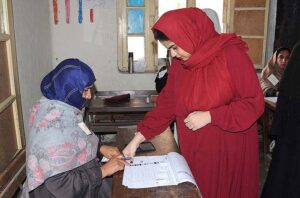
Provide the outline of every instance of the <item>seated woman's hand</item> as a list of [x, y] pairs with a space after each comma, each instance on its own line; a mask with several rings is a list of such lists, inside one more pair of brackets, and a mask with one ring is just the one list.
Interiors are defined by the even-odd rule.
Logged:
[[107, 163], [100, 167], [102, 174], [102, 178], [109, 176], [113, 174], [118, 171], [123, 170], [125, 165], [127, 164], [127, 162], [123, 160], [123, 156], [121, 154], [110, 159]]
[[111, 159], [113, 157], [117, 156], [121, 154], [118, 148], [116, 147], [106, 145], [102, 145], [100, 148], [100, 153], [105, 157], [109, 159]]

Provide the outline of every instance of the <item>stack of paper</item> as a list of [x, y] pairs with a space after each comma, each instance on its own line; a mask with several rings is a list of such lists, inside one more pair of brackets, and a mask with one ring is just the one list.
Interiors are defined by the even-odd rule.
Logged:
[[125, 167], [122, 184], [130, 188], [147, 188], [152, 187], [163, 186], [176, 185], [183, 182], [191, 182], [196, 185], [196, 183], [188, 166], [184, 158], [179, 154], [174, 152], [168, 153], [170, 154], [159, 156], [144, 156], [134, 157], [134, 162], [130, 165]]

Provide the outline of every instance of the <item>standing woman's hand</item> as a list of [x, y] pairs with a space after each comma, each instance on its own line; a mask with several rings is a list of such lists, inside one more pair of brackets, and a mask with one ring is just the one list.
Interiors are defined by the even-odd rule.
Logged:
[[109, 159], [111, 159], [113, 157], [117, 156], [121, 154], [118, 148], [116, 147], [106, 145], [102, 145], [100, 148], [100, 153], [105, 157]]
[[140, 143], [144, 141], [145, 139], [145, 137], [139, 132], [138, 131], [132, 140], [131, 140], [127, 146], [123, 149], [123, 153], [125, 157], [134, 157], [135, 155], [135, 153]]
[[195, 111], [191, 113], [184, 119], [185, 126], [190, 129], [194, 131], [195, 131], [205, 126], [210, 123], [211, 123], [211, 116], [209, 111]]

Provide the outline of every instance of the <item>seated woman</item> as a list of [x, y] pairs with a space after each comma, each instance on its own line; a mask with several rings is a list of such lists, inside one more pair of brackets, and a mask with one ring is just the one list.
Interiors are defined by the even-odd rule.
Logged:
[[268, 62], [268, 63], [262, 71], [260, 80], [260, 84], [263, 91], [265, 97], [271, 97], [276, 96], [278, 95], [278, 91], [279, 83], [289, 59], [290, 54], [291, 52], [289, 48], [283, 47], [276, 50]]
[[[68, 59], [61, 62], [57, 67], [44, 77], [41, 83], [41, 89], [43, 96], [32, 108], [29, 123], [29, 133], [27, 137], [27, 144], [26, 148], [27, 160], [26, 166], [27, 176], [27, 180], [24, 185], [23, 194], [24, 197], [40, 197], [46, 198], [61, 197], [67, 198], [80, 197], [90, 198], [95, 197], [111, 197], [111, 180], [104, 178], [124, 168], [125, 162], [117, 148], [102, 145], [95, 134], [90, 131], [83, 122], [83, 110], [87, 100], [92, 98], [90, 89], [96, 80], [93, 72], [89, 66], [77, 59]], [[99, 160], [103, 155], [110, 160], [101, 167]]]

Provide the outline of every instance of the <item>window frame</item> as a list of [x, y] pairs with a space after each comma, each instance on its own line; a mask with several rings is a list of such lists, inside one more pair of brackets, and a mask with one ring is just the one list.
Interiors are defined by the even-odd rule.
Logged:
[[[145, 0], [144, 11], [144, 16], [145, 20], [144, 22], [145, 30], [144, 28], [145, 50], [145, 61], [146, 65], [145, 72], [155, 72], [156, 68], [152, 66], [157, 65], [157, 61], [155, 61], [157, 56], [154, 50], [156, 46], [156, 42], [151, 32], [151, 28], [156, 20], [155, 16], [158, 8], [154, 5], [157, 5], [157, 0], [153, 1], [154, 0]], [[128, 38], [127, 31], [127, 0], [121, 0], [117, 5], [117, 13], [119, 13], [117, 17], [118, 23], [118, 67], [120, 72], [128, 73], [128, 46], [127, 42]], [[140, 37], [140, 34], [136, 35]]]
[[[144, 21], [145, 29], [144, 35], [145, 43], [145, 62], [146, 66], [145, 71], [141, 73], [152, 73], [157, 72], [158, 68], [158, 55], [157, 42], [154, 38], [151, 29], [154, 24], [158, 18], [158, 0], [145, 0], [145, 4], [144, 8], [145, 12], [145, 23]], [[129, 73], [128, 68], [128, 51], [127, 36], [128, 38], [127, 31], [127, 0], [118, 1], [117, 8], [118, 17], [117, 15], [118, 33], [118, 51], [117, 49], [118, 55], [118, 68], [120, 72], [125, 73]], [[196, 0], [186, 0], [187, 7], [192, 7], [196, 5]]]
[[[155, 72], [159, 69], [158, 62], [158, 45], [154, 38], [152, 33], [151, 28], [155, 22], [158, 18], [158, 0], [145, 0], [145, 62], [147, 66], [144, 73], [151, 73]], [[126, 4], [127, 0], [120, 0], [117, 5], [118, 35], [118, 68], [120, 72], [124, 73], [128, 73], [128, 64], [127, 27]], [[234, 15], [239, 9], [235, 7], [235, 0], [224, 0], [223, 5], [223, 32], [235, 32], [234, 23], [235, 22]], [[264, 31], [264, 35], [260, 36], [246, 35], [240, 35], [245, 39], [263, 39], [263, 50], [261, 50], [261, 60], [259, 64], [254, 64], [254, 68], [262, 68], [265, 62], [265, 51], [267, 36], [268, 12], [269, 0], [266, 0], [266, 4], [264, 8], [249, 8], [250, 10], [255, 9], [261, 10], [261, 9], [265, 10]], [[196, 0], [186, 0], [186, 7], [196, 7]], [[255, 54], [250, 52], [251, 59], [255, 59]], [[243, 8], [239, 10], [243, 10]]]

